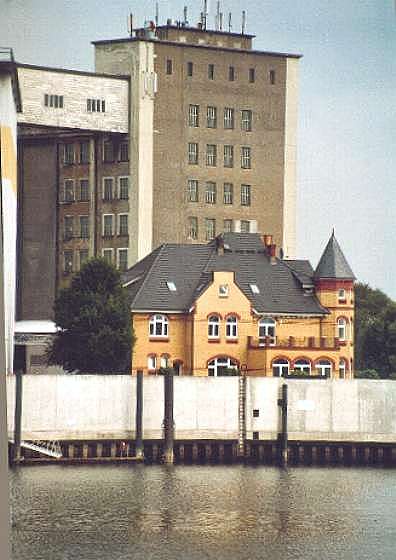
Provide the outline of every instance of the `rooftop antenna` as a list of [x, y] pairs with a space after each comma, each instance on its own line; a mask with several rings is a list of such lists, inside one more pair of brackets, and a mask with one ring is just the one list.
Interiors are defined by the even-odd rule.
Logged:
[[220, 31], [224, 30], [223, 29], [223, 12], [220, 12], [220, 22], [219, 20]]
[[246, 34], [245, 33], [246, 21], [246, 12], [244, 9], [242, 12], [242, 35]]
[[187, 25], [188, 23], [187, 14], [187, 10], [188, 10], [187, 6], [184, 6], [184, 12], [183, 21], [184, 25]]
[[203, 29], [206, 30], [207, 28], [207, 19], [208, 15], [207, 8], [207, 0], [204, 0], [204, 4], [203, 21]]
[[127, 22], [129, 35], [131, 38], [133, 35], [133, 15], [131, 12], [128, 17], [128, 24]]
[[156, 27], [158, 27], [159, 19], [159, 6], [158, 2], [156, 2], [155, 9], [155, 23]]
[[216, 16], [215, 29], [218, 31], [220, 28], [220, 1], [218, 0], [217, 3]]
[[232, 28], [232, 14], [233, 13], [229, 12], [228, 21], [228, 31], [231, 32]]

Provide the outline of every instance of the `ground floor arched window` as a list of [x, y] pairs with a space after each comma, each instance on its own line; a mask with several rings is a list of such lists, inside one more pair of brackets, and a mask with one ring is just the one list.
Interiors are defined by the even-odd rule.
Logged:
[[319, 360], [316, 364], [316, 368], [317, 374], [322, 376], [325, 377], [331, 377], [332, 370], [332, 366], [330, 361], [328, 360], [322, 359], [324, 360]]
[[232, 358], [225, 356], [215, 358], [208, 363], [208, 376], [223, 376], [233, 374], [228, 370], [235, 370], [235, 374], [237, 374], [238, 365], [236, 360]]
[[301, 372], [306, 374], [310, 374], [311, 372], [311, 364], [309, 360], [305, 359], [299, 359], [294, 362], [294, 370], [298, 372]]
[[274, 359], [272, 366], [273, 376], [276, 377], [283, 377], [289, 374], [289, 362], [287, 359], [279, 358], [275, 360]]
[[345, 379], [346, 375], [347, 366], [347, 362], [346, 359], [342, 358], [340, 358], [339, 363], [339, 378], [341, 379]]

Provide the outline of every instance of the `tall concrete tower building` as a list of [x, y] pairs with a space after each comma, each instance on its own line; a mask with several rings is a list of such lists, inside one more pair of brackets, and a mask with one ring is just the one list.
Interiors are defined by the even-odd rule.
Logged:
[[184, 22], [169, 22], [157, 27], [151, 21], [125, 38], [95, 42], [95, 72], [17, 64], [23, 109], [18, 115], [19, 212], [18, 243], [18, 320], [51, 319], [54, 299], [59, 288], [69, 283], [71, 276], [88, 257], [102, 256], [124, 271], [162, 243], [204, 243], [222, 232], [269, 232], [285, 257], [294, 258], [295, 252], [297, 86], [299, 55], [257, 51], [252, 48], [253, 35], [206, 29], [204, 21], [193, 27]]
[[131, 76], [130, 133], [131, 190], [130, 209], [130, 262], [140, 259], [163, 242], [201, 242], [209, 240], [222, 231], [270, 232], [286, 257], [295, 256], [297, 88], [299, 55], [252, 50], [252, 35], [206, 29], [203, 20], [194, 28], [183, 22], [172, 23], [169, 19], [167, 25], [157, 27], [151, 22], [128, 38], [94, 42], [96, 72]]

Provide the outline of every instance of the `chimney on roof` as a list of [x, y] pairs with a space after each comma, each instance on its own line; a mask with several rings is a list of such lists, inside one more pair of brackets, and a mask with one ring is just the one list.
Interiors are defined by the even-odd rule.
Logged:
[[224, 255], [224, 239], [222, 235], [220, 235], [216, 237], [216, 251], [218, 255]]
[[261, 238], [262, 242], [266, 250], [266, 253], [270, 259], [271, 264], [275, 264], [276, 262], [276, 244], [273, 243], [273, 236], [270, 234], [265, 234], [261, 236]]

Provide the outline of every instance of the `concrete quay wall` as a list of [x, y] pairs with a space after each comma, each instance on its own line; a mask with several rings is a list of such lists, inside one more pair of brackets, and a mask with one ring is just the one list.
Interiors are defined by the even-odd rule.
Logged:
[[[109, 375], [65, 375], [27, 375], [23, 376], [22, 439], [58, 439], [63, 441], [134, 439], [136, 377]], [[363, 380], [287, 380], [289, 396], [288, 419], [289, 440], [299, 442], [321, 441], [326, 442], [396, 443], [396, 382]], [[236, 440], [238, 436], [238, 377], [211, 378], [174, 377], [174, 404], [175, 438], [181, 440]], [[248, 378], [246, 386], [246, 435], [248, 440], [275, 441], [280, 429], [280, 411], [278, 403], [281, 387], [285, 380], [276, 378]], [[143, 434], [145, 440], [161, 439], [163, 434], [163, 393], [164, 379], [160, 376], [144, 377]], [[7, 379], [8, 405], [8, 425], [10, 436], [13, 430], [14, 392], [15, 378], [10, 375]]]

